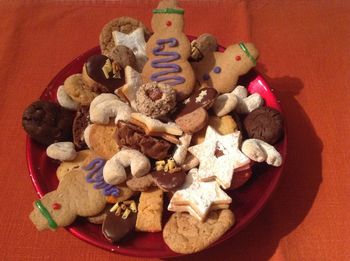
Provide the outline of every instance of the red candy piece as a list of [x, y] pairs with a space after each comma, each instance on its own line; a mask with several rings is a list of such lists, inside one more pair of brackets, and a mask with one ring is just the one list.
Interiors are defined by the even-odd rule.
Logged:
[[54, 203], [52, 206], [53, 209], [56, 210], [60, 209], [61, 207], [62, 206], [58, 203]]
[[167, 21], [166, 24], [167, 26], [171, 26], [172, 24], [172, 22], [171, 21]]
[[241, 60], [241, 56], [237, 55], [235, 58], [236, 61], [240, 61]]

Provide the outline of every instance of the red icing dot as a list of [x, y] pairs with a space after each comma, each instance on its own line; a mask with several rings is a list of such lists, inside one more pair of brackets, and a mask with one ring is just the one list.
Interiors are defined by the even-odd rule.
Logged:
[[58, 203], [54, 203], [52, 206], [53, 209], [56, 210], [60, 209], [61, 207], [62, 206]]
[[236, 61], [240, 61], [241, 60], [241, 56], [237, 55], [235, 58]]
[[171, 21], [167, 21], [166, 24], [167, 26], [171, 26], [172, 24], [172, 22]]

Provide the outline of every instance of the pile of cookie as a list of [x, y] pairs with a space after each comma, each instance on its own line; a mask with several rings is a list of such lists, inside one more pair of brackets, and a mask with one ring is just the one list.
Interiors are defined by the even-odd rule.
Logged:
[[[251, 165], [255, 162], [263, 162], [277, 167], [282, 164], [281, 155], [274, 147], [283, 137], [283, 119], [279, 112], [264, 105], [264, 99], [257, 93], [249, 94], [244, 86], [237, 85], [238, 78], [255, 66], [258, 52], [252, 43], [233, 44], [223, 52], [218, 52], [216, 38], [209, 34], [203, 34], [191, 43], [184, 33], [183, 9], [179, 8], [175, 0], [161, 0], [157, 8], [153, 10], [152, 25], [153, 35], [141, 22], [129, 17], [116, 18], [105, 25], [100, 35], [101, 53], [88, 58], [80, 73], [69, 76], [57, 90], [57, 103], [41, 100], [33, 103], [24, 111], [22, 121], [24, 129], [33, 140], [47, 147], [47, 156], [59, 162], [57, 170], [58, 188], [33, 203], [34, 208], [29, 217], [38, 230], [68, 226], [73, 223], [77, 216], [87, 217], [90, 222], [102, 225], [102, 232], [108, 240], [114, 243], [127, 240], [130, 235], [141, 232], [153, 233], [162, 231], [165, 243], [174, 251], [180, 253], [192, 253], [202, 250], [215, 241], [235, 224], [234, 213], [229, 209], [232, 200], [228, 193], [244, 184], [252, 175]], [[168, 220], [163, 219], [166, 211], [172, 213]]]

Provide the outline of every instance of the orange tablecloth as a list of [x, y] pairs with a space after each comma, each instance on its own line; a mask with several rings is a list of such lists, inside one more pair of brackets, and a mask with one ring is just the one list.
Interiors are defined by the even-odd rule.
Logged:
[[[273, 197], [259, 216], [245, 229], [232, 239], [212, 249], [184, 259], [193, 260], [350, 260], [350, 203], [350, 171], [349, 148], [350, 118], [347, 112], [350, 98], [349, 84], [350, 80], [350, 2], [344, 1], [238, 1], [181, 1], [182, 6], [186, 9], [186, 33], [192, 35], [209, 32], [217, 36], [219, 42], [224, 45], [250, 39], [256, 44], [261, 53], [257, 68], [275, 90], [282, 104], [287, 121], [289, 144], [288, 155], [282, 180]], [[120, 1], [103, 2], [91, 1], [56, 1], [50, 4], [43, 1], [0, 1], [0, 119], [1, 191], [0, 260], [7, 260], [96, 260], [132, 260], [132, 258], [122, 256], [99, 249], [77, 239], [62, 229], [56, 232], [37, 232], [27, 217], [36, 196], [28, 176], [25, 158], [25, 134], [21, 127], [21, 114], [25, 107], [37, 98], [48, 83], [59, 70], [75, 57], [98, 43], [98, 37], [101, 27], [112, 18], [124, 15], [135, 17], [150, 25], [151, 9], [155, 7], [157, 1]]]

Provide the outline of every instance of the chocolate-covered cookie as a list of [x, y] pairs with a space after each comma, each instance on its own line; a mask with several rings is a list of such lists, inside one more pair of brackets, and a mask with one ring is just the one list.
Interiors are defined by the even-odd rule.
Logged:
[[186, 173], [183, 169], [179, 168], [177, 170], [171, 171], [166, 172], [162, 170], [152, 172], [151, 174], [157, 186], [161, 189], [165, 191], [171, 191], [175, 190], [183, 185], [185, 181], [186, 177]]
[[[134, 231], [136, 223], [137, 214], [130, 209], [130, 208], [126, 206], [122, 202], [121, 206], [127, 207], [124, 211], [120, 206], [118, 211], [110, 211], [110, 210], [106, 212], [106, 217], [103, 223], [102, 228], [102, 232], [107, 239], [108, 240], [113, 243], [117, 243], [124, 238]], [[125, 212], [129, 212], [126, 216]], [[111, 210], [113, 210], [113, 206]]]
[[98, 90], [100, 92], [114, 92], [114, 90], [120, 87], [125, 84], [125, 80], [124, 69], [117, 63], [112, 60], [106, 56], [102, 55], [91, 55], [88, 59], [83, 68], [83, 79], [86, 84], [94, 91]]
[[72, 134], [73, 114], [68, 110], [61, 107], [57, 104], [47, 101], [36, 101], [31, 104], [27, 107], [23, 113], [22, 120], [22, 125], [24, 129], [31, 138], [44, 145], [49, 145], [56, 142], [63, 141], [72, 141]]
[[244, 120], [243, 124], [249, 138], [253, 138], [262, 140], [272, 145], [276, 143], [283, 135], [283, 118], [280, 112], [272, 108], [268, 107], [262, 107], [257, 109], [256, 109], [249, 114]]
[[117, 125], [116, 138], [117, 142], [120, 147], [128, 147], [140, 151], [148, 157], [159, 160], [165, 159], [171, 155], [173, 146], [170, 142], [160, 139], [146, 135], [143, 130], [139, 127], [127, 122], [122, 121], [118, 121]]
[[89, 124], [89, 106], [80, 106], [77, 111], [76, 115], [73, 122], [73, 141], [75, 145], [78, 149], [83, 149], [87, 148], [87, 146], [84, 140], [84, 131]]

